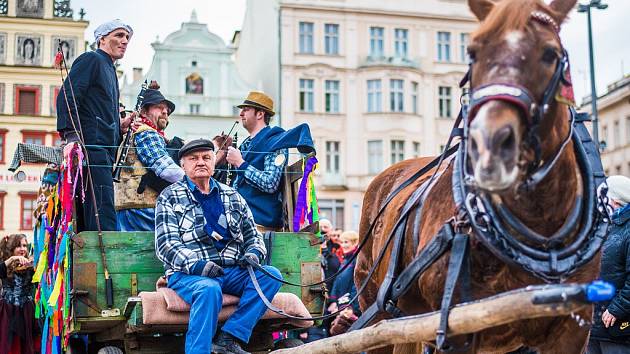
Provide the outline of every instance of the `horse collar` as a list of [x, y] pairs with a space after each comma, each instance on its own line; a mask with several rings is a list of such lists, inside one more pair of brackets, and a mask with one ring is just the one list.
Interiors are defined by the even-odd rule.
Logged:
[[[597, 149], [582, 121], [575, 123], [572, 136], [573, 143], [584, 187], [583, 198], [576, 201], [578, 211], [568, 217], [576, 222], [571, 222], [563, 227], [553, 236], [546, 238], [537, 234], [518, 221], [508, 210], [492, 203], [488, 196], [475, 190], [466, 180], [465, 166], [466, 162], [466, 139], [461, 142], [454, 166], [453, 181], [453, 193], [457, 207], [463, 211], [475, 237], [498, 258], [509, 264], [518, 266], [546, 282], [562, 282], [579, 268], [592, 260], [603, 243], [608, 229], [609, 221], [606, 209], [606, 191], [605, 176]], [[566, 238], [572, 235], [571, 241]]]

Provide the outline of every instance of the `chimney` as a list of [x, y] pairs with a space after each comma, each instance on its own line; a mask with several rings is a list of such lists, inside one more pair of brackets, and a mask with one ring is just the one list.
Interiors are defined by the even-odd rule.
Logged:
[[133, 70], [133, 82], [137, 82], [141, 80], [143, 76], [143, 69], [139, 67], [134, 67]]

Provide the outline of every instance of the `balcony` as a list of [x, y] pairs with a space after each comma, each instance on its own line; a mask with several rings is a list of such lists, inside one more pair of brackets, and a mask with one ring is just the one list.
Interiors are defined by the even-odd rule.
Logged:
[[411, 68], [420, 69], [420, 65], [419, 62], [408, 58], [399, 57], [395, 56], [374, 56], [368, 55], [365, 59], [361, 64], [360, 67], [381, 66], [404, 67]]

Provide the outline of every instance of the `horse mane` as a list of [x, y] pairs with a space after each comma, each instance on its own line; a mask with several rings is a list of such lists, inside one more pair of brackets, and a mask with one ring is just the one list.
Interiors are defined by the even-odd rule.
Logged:
[[541, 11], [548, 14], [559, 24], [564, 17], [540, 0], [505, 0], [496, 3], [485, 19], [481, 22], [480, 26], [472, 35], [474, 40], [486, 38], [501, 38], [507, 33], [511, 31], [525, 31], [530, 21], [530, 16], [533, 11]]

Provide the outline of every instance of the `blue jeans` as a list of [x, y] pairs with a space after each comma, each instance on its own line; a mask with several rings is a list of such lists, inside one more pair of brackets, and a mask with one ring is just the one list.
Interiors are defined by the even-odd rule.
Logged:
[[[241, 297], [237, 309], [222, 326], [222, 331], [228, 333], [246, 343], [248, 342], [254, 327], [267, 309], [257, 293], [245, 268], [235, 267], [224, 267], [225, 274], [219, 277], [211, 278], [187, 274], [179, 272], [175, 273], [168, 278], [168, 287], [173, 289], [181, 298], [191, 305], [190, 316], [186, 338], [186, 354], [192, 354], [211, 353], [212, 341], [217, 329], [218, 316], [222, 306], [222, 292]], [[281, 283], [256, 270], [255, 275], [265, 296], [271, 300], [281, 287]], [[267, 271], [280, 279], [282, 274], [273, 266], [263, 266]]]

